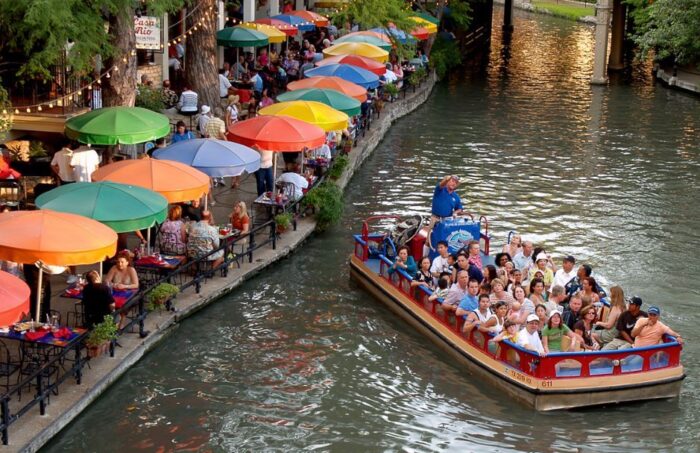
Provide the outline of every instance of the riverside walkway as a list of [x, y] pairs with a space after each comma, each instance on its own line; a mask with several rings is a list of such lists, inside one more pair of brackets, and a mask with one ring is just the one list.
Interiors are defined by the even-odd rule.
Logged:
[[[198, 293], [192, 285], [180, 293], [174, 302], [177, 311], [153, 311], [144, 320], [144, 330], [150, 333], [142, 339], [137, 332], [120, 335], [114, 356], [105, 355], [89, 361], [89, 368], [84, 368], [81, 384], [77, 385], [71, 376], [61, 385], [58, 394], [51, 395], [44, 416], [40, 415], [38, 406], [33, 408], [9, 427], [9, 446], [1, 447], [0, 451], [36, 451], [67, 425], [134, 364], [178, 327], [188, 328], [181, 322], [194, 313], [232, 291], [242, 283], [296, 250], [315, 231], [316, 223], [312, 215], [299, 218], [296, 230], [283, 233], [277, 240], [275, 249], [268, 245], [254, 251], [252, 262], [241, 260], [240, 266], [229, 270], [226, 277], [215, 277], [204, 281]], [[342, 176], [336, 182], [341, 189], [345, 188], [354, 174], [383, 138], [393, 121], [411, 112], [427, 100], [436, 81], [432, 73], [415, 91], [409, 89], [394, 103], [386, 103], [380, 115], [349, 155], [349, 164]], [[244, 179], [241, 191], [234, 192], [227, 188], [219, 188], [214, 191], [215, 204], [212, 208], [216, 220], [220, 222], [228, 217], [234, 202], [241, 198], [241, 194], [255, 194], [255, 179], [251, 176]], [[66, 286], [56, 278], [53, 293]], [[66, 305], [72, 302], [62, 301]]]

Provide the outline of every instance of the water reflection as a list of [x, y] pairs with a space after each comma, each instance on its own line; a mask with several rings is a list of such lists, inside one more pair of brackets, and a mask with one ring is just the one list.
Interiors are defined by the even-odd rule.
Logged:
[[691, 377], [698, 373], [700, 353], [693, 315], [697, 309], [699, 292], [689, 280], [700, 271], [692, 246], [699, 241], [696, 201], [700, 196], [700, 113], [696, 99], [652, 85], [643, 69], [630, 85], [589, 87], [592, 33], [588, 26], [517, 13], [510, 60], [505, 68], [496, 36], [487, 69], [439, 87], [428, 103], [411, 116], [398, 122], [352, 183], [342, 224], [327, 234], [314, 238], [304, 250], [247, 284], [226, 299], [193, 317], [128, 373], [46, 450], [115, 451], [288, 451], [465, 450], [536, 451], [559, 450], [613, 451], [628, 450], [696, 450], [700, 392], [694, 377], [684, 383], [682, 399], [551, 414], [536, 414], [466, 370], [349, 282], [345, 260], [352, 248], [348, 236], [367, 215], [426, 213], [437, 176], [455, 172], [466, 177], [470, 187], [461, 189], [470, 210], [489, 216], [496, 245], [501, 245], [509, 229], [521, 231], [557, 256], [572, 254], [593, 265], [601, 280], [619, 285], [663, 306], [663, 318], [686, 336], [684, 361]]

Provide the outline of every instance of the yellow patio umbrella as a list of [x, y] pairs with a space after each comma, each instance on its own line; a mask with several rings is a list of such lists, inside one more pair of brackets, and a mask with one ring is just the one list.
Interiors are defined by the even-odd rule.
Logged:
[[246, 22], [240, 25], [245, 28], [253, 29], [267, 36], [269, 43], [281, 43], [286, 41], [287, 35], [275, 27], [270, 25], [254, 23], [252, 22]]
[[343, 55], [357, 55], [369, 58], [382, 63], [387, 62], [389, 53], [386, 51], [372, 44], [357, 42], [345, 42], [343, 43], [337, 44], [323, 50], [323, 54], [327, 57]]
[[341, 130], [347, 128], [349, 119], [348, 115], [320, 102], [312, 101], [290, 101], [273, 104], [258, 111], [260, 115], [275, 116], [285, 116], [295, 118], [317, 126], [327, 132]]
[[411, 16], [410, 19], [411, 19], [417, 23], [418, 27], [424, 28], [425, 29], [431, 34], [437, 33], [438, 29], [437, 25], [427, 20], [417, 16]]

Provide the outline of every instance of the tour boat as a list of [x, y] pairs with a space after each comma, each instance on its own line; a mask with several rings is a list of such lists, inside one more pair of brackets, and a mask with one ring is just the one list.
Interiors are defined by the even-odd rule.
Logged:
[[[420, 215], [405, 220], [394, 216], [374, 216], [364, 221], [361, 234], [354, 234], [354, 252], [350, 258], [350, 276], [354, 280], [406, 321], [463, 363], [476, 375], [489, 379], [517, 399], [541, 411], [547, 411], [635, 401], [678, 397], [685, 374], [680, 361], [682, 346], [672, 336], [666, 336], [661, 343], [654, 346], [615, 351], [570, 352], [551, 353], [543, 357], [508, 341], [496, 343], [489, 340], [489, 336], [475, 329], [468, 335], [462, 332], [464, 319], [445, 313], [440, 307], [441, 300], [429, 301], [431, 291], [423, 286], [411, 287], [412, 276], [401, 270], [389, 273], [398, 244], [407, 245], [417, 263], [424, 252], [424, 246], [447, 240], [451, 254], [471, 240], [480, 241], [484, 265], [492, 262], [489, 252], [490, 239], [487, 220], [484, 216], [477, 220], [468, 216], [443, 219], [431, 228], [431, 232]], [[395, 221], [397, 227], [388, 232], [370, 231], [370, 223]]]

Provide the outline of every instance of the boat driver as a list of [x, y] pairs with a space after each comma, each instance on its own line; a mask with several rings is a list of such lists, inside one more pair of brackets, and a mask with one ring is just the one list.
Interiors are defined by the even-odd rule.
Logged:
[[461, 200], [456, 190], [460, 182], [459, 177], [454, 175], [446, 176], [436, 185], [432, 202], [432, 209], [433, 223], [445, 217], [449, 217], [455, 214], [461, 214], [463, 209]]

